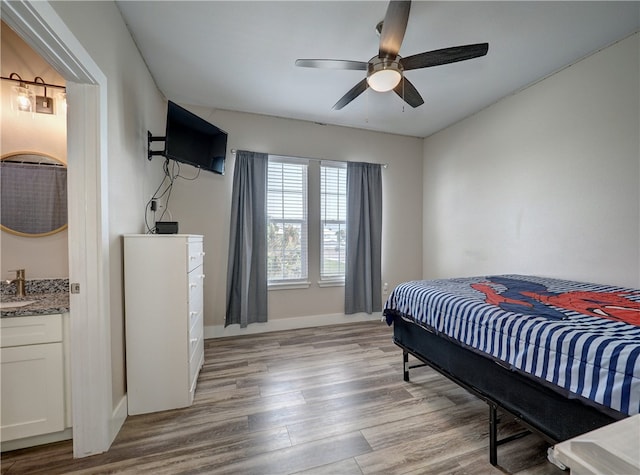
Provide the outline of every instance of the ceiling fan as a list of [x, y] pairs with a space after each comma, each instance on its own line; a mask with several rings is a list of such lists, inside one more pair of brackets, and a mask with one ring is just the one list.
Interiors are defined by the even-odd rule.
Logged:
[[411, 1], [398, 1], [392, 0], [389, 4], [383, 21], [376, 26], [380, 36], [379, 53], [367, 62], [345, 60], [323, 59], [297, 59], [294, 65], [302, 67], [347, 70], [360, 70], [367, 71], [367, 76], [346, 93], [332, 108], [337, 110], [341, 109], [365, 91], [369, 87], [379, 92], [386, 92], [392, 90], [408, 104], [415, 108], [423, 104], [424, 100], [410, 81], [404, 77], [404, 71], [436, 66], [470, 59], [486, 55], [488, 48], [488, 43], [482, 43], [452, 47], [425, 52], [403, 58], [398, 54], [405, 34], [411, 5]]

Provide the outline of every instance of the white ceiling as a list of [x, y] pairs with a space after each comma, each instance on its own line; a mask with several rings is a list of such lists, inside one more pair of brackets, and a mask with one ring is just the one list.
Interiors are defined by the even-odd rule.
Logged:
[[415, 109], [407, 105], [393, 92], [379, 93], [369, 89], [340, 111], [332, 110], [333, 105], [364, 76], [366, 72], [302, 68], [293, 65], [297, 58], [347, 59], [366, 62], [377, 53], [379, 39], [374, 27], [385, 16], [387, 1], [199, 1], [117, 1], [118, 6], [160, 90], [169, 99], [184, 105], [194, 105], [325, 123], [420, 137], [428, 136], [640, 29], [640, 2], [553, 2], [413, 1], [400, 56], [406, 56], [452, 46], [488, 42], [489, 50], [486, 56], [462, 62], [406, 72], [406, 76], [423, 96], [426, 103]]

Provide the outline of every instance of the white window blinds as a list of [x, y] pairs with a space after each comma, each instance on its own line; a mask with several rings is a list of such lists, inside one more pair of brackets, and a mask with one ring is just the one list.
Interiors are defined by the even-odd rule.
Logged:
[[306, 280], [308, 272], [307, 253], [307, 164], [298, 162], [293, 163], [281, 158], [269, 156], [267, 188], [268, 240], [268, 265], [267, 270], [269, 283], [288, 282]]
[[321, 280], [344, 280], [346, 256], [345, 258], [347, 228], [346, 223], [346, 180], [347, 170], [345, 164], [336, 164], [323, 162], [320, 167], [321, 179], [320, 187], [321, 193], [321, 253], [320, 268]]

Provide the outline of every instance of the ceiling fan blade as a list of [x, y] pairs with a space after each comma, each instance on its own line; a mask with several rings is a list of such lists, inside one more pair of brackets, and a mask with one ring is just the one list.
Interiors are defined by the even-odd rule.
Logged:
[[397, 1], [393, 0], [389, 3], [383, 23], [380, 35], [379, 57], [395, 59], [399, 52], [406, 30], [411, 5], [411, 1]]
[[486, 55], [488, 50], [488, 43], [475, 44], [453, 47], [430, 51], [406, 57], [401, 59], [400, 63], [404, 70], [409, 70], [436, 66], [470, 59]]
[[333, 107], [336, 111], [341, 109], [361, 94], [368, 88], [368, 82], [364, 79], [358, 83], [341, 98]]
[[295, 63], [296, 66], [314, 68], [334, 69], [343, 70], [367, 70], [367, 62], [344, 60], [322, 59], [298, 59]]
[[394, 88], [394, 92], [408, 104], [414, 108], [415, 108], [425, 103], [423, 99], [417, 90], [410, 81], [403, 77], [399, 84]]

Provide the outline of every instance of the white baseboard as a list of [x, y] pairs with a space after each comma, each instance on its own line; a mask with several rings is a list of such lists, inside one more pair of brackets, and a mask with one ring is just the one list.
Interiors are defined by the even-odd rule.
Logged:
[[109, 440], [110, 440], [109, 444], [111, 445], [121, 428], [125, 421], [127, 417], [128, 411], [127, 395], [125, 394], [121, 399], [114, 410], [113, 410], [111, 418], [109, 422]]
[[254, 323], [249, 325], [245, 328], [240, 328], [239, 324], [235, 324], [225, 327], [222, 325], [209, 325], [204, 327], [204, 338], [207, 339], [263, 333], [286, 330], [314, 327], [339, 324], [360, 322], [367, 321], [382, 321], [382, 313], [365, 314], [367, 313], [358, 313], [353, 315], [338, 314], [320, 315], [275, 319], [270, 320], [264, 323]]

